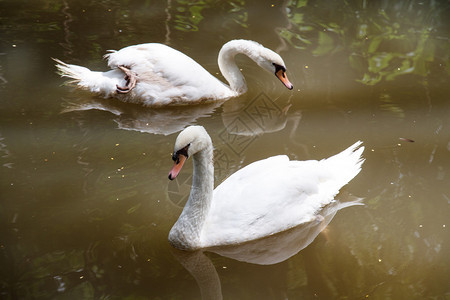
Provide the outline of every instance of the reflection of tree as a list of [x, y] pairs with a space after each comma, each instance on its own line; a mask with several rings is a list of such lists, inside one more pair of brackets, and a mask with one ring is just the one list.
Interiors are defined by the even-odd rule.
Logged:
[[174, 28], [181, 31], [198, 31], [200, 22], [204, 19], [204, 15], [211, 13], [211, 9], [223, 11], [224, 10], [229, 12], [229, 18], [244, 27], [246, 28], [247, 14], [243, 8], [245, 1], [241, 0], [224, 1], [212, 0], [199, 0], [195, 1], [179, 0], [175, 0], [173, 4], [173, 9], [175, 17], [174, 24], [175, 22]]
[[[221, 1], [217, 0], [188, 1], [184, 0], [150, 1], [113, 0], [95, 1], [91, 0], [83, 1], [67, 0], [63, 1], [47, 0], [40, 0], [32, 2], [20, 1], [15, 1], [3, 4], [1, 8], [5, 13], [6, 18], [2, 18], [0, 42], [0, 46], [4, 47], [13, 44], [21, 45], [30, 43], [55, 45], [55, 41], [61, 41], [57, 45], [65, 49], [65, 55], [72, 60], [80, 58], [96, 61], [109, 49], [118, 49], [128, 45], [149, 42], [164, 42], [169, 43], [173, 40], [188, 39], [186, 34], [202, 30], [208, 30], [215, 31], [223, 27], [233, 29], [247, 27], [248, 18], [244, 0]], [[47, 56], [53, 55], [47, 51]], [[0, 76], [0, 84], [3, 81]]]
[[[7, 81], [3, 75], [2, 66], [0, 63], [0, 87], [4, 86], [8, 81]], [[0, 56], [4, 55], [6, 53], [0, 53]]]
[[[340, 1], [319, 1], [293, 0], [288, 2], [288, 17], [290, 21], [290, 26], [279, 30], [279, 34], [293, 46], [300, 49], [306, 49], [316, 56], [334, 55], [339, 52], [344, 51], [352, 68], [358, 72], [361, 77], [358, 81], [367, 85], [373, 85], [382, 80], [392, 80], [400, 75], [409, 74], [425, 76], [429, 73], [433, 63], [448, 61], [450, 49], [444, 28], [446, 3], [432, 1], [420, 3], [408, 0], [391, 2], [387, 1], [372, 2]], [[447, 64], [447, 75], [450, 70]]]

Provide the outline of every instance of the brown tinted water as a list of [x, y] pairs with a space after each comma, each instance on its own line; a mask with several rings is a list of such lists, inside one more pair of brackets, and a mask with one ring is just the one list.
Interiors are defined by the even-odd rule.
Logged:
[[[448, 4], [444, 1], [250, 1], [41, 1], [0, 1], [0, 160], [1, 164], [0, 237], [0, 296], [4, 299], [199, 299], [204, 288], [194, 280], [213, 287], [211, 297], [230, 299], [446, 299], [450, 298], [449, 271], [450, 135], [449, 126], [450, 114]], [[339, 211], [323, 232], [307, 247], [285, 261], [271, 265], [257, 265], [209, 253], [199, 259], [207, 263], [193, 276], [183, 265], [188, 265], [167, 242], [168, 232], [180, 213], [189, 192], [192, 164], [188, 163], [176, 181], [169, 182], [167, 176], [172, 164], [170, 156], [177, 133], [189, 124], [202, 124], [210, 133], [215, 146], [215, 182], [220, 182], [235, 171], [254, 161], [277, 154], [287, 154], [293, 159], [320, 159], [337, 153], [358, 140], [365, 142], [365, 160], [361, 173], [344, 188], [342, 193], [364, 198], [365, 206], [354, 206]], [[165, 43], [191, 56], [213, 74], [219, 73], [216, 58], [221, 45], [234, 38], [253, 39], [278, 52], [284, 58], [294, 90], [286, 90], [274, 76], [263, 71], [247, 58], [238, 58], [249, 87], [249, 93], [223, 104], [155, 110], [101, 98], [63, 86], [50, 57], [100, 70], [107, 68], [102, 56], [108, 50], [145, 42]]]

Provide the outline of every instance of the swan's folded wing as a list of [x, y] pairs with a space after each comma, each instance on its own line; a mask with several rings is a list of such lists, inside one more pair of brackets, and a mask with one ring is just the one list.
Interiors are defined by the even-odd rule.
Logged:
[[193, 59], [181, 52], [165, 45], [156, 43], [143, 44], [130, 46], [115, 52], [110, 53], [105, 56], [108, 60], [108, 66], [114, 69], [120, 66], [125, 66], [130, 69], [137, 75], [139, 82], [137, 89], [138, 93], [142, 93], [142, 98], [157, 99], [161, 101], [172, 98], [191, 99], [225, 98], [231, 96], [229, 88], [212, 75]]
[[240, 243], [270, 235], [293, 227], [303, 223], [313, 221], [318, 210], [332, 200], [337, 191], [327, 191], [321, 188], [323, 181], [327, 181], [327, 172], [318, 161], [289, 161], [288, 156], [276, 156], [253, 163], [233, 174], [215, 189], [210, 211], [208, 215], [202, 235], [205, 246]]

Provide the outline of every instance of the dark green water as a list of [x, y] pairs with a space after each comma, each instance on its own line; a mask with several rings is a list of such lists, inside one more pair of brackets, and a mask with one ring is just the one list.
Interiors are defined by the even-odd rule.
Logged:
[[[200, 289], [194, 278], [175, 258], [167, 241], [168, 232], [180, 213], [189, 192], [192, 165], [188, 162], [177, 181], [169, 182], [166, 177], [172, 165], [170, 154], [178, 131], [190, 124], [201, 124], [209, 131], [215, 146], [216, 183], [247, 164], [272, 155], [287, 154], [293, 159], [320, 159], [335, 154], [358, 140], [364, 141], [366, 159], [361, 173], [342, 190], [364, 199], [365, 206], [350, 207], [338, 212], [326, 229], [304, 250], [284, 262], [267, 266], [246, 263], [207, 253], [218, 275], [224, 299], [450, 299], [449, 223], [450, 211], [450, 81], [449, 4], [445, 1], [193, 1], [0, 1], [0, 294], [2, 299], [200, 299]], [[218, 73], [217, 54], [223, 43], [236, 38], [255, 40], [278, 52], [285, 60], [294, 90], [288, 91], [272, 75], [262, 71], [248, 59], [238, 58], [250, 91], [241, 97], [216, 105], [154, 110], [100, 98], [66, 87], [56, 73], [52, 57], [106, 71], [106, 63], [101, 59], [107, 50], [147, 42], [165, 43], [191, 56], [213, 74]]]

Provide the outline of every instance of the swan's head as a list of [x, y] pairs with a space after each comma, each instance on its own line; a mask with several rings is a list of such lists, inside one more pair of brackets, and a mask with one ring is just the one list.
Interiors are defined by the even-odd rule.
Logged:
[[292, 90], [293, 86], [288, 79], [286, 73], [286, 67], [284, 62], [280, 55], [269, 49], [261, 46], [258, 52], [260, 53], [255, 53], [257, 56], [253, 58], [258, 65], [264, 69], [274, 74], [288, 89]]
[[174, 165], [169, 174], [168, 178], [172, 180], [176, 178], [186, 160], [191, 156], [209, 147], [212, 143], [210, 137], [204, 127], [200, 126], [189, 126], [182, 131], [178, 136], [176, 140], [172, 157]]
[[[224, 76], [233, 88], [233, 77], [227, 74], [227, 65], [234, 56], [239, 53], [245, 54], [258, 64], [262, 68], [275, 75], [289, 89], [293, 89], [293, 86], [288, 79], [286, 73], [286, 67], [284, 62], [280, 55], [269, 49], [254, 41], [239, 39], [241, 40], [233, 40], [226, 43], [219, 52], [219, 66]], [[240, 86], [244, 86], [242, 89], [245, 89], [245, 83], [243, 81]]]

